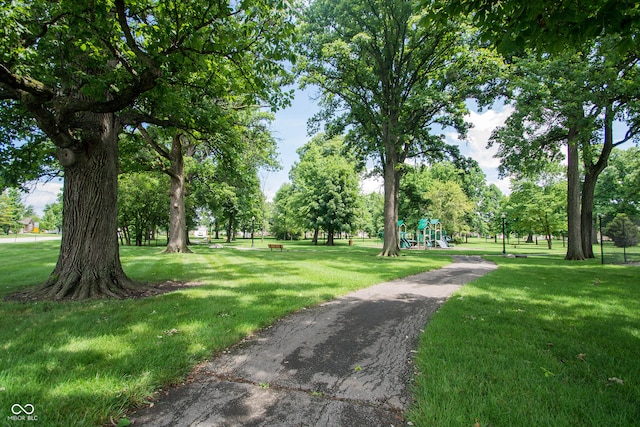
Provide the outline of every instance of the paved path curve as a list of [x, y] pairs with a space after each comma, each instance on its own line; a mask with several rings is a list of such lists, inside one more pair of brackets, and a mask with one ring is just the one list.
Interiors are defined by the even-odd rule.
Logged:
[[409, 385], [413, 376], [411, 359], [421, 330], [433, 314], [456, 289], [496, 268], [494, 264], [475, 256], [454, 256], [454, 262], [444, 268], [369, 287], [316, 307], [295, 313], [203, 366], [195, 375], [194, 380], [163, 395], [152, 407], [139, 410], [129, 418], [137, 426], [350, 426], [397, 426], [403, 423], [402, 415], [410, 403]]
[[18, 237], [6, 237], [0, 238], [0, 244], [17, 243], [35, 243], [43, 241], [62, 240], [60, 235], [49, 236], [45, 235], [36, 235], [38, 236]]

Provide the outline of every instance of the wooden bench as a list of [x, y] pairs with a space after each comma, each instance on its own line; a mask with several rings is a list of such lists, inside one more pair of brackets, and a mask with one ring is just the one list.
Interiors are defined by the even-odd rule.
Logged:
[[278, 249], [283, 250], [283, 244], [268, 244], [268, 247], [271, 249], [269, 250]]

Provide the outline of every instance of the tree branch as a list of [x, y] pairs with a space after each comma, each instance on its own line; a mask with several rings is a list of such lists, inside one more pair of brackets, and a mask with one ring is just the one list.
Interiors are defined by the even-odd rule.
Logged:
[[125, 9], [124, 0], [115, 0], [116, 13], [118, 22], [123, 32], [127, 45], [134, 53], [139, 60], [149, 69], [157, 69], [158, 67], [156, 63], [144, 52], [140, 48], [136, 42], [132, 34], [128, 23]]
[[27, 77], [23, 77], [12, 73], [4, 64], [0, 64], [0, 87], [4, 86], [4, 87], [10, 95], [12, 91], [14, 95], [12, 99], [20, 100], [24, 94], [19, 93], [21, 92], [31, 94], [36, 99], [42, 102], [50, 101], [54, 95], [44, 84], [34, 79]]
[[171, 161], [171, 157], [169, 152], [165, 148], [160, 146], [150, 135], [144, 127], [138, 124], [137, 128], [144, 140], [162, 157], [170, 161]]

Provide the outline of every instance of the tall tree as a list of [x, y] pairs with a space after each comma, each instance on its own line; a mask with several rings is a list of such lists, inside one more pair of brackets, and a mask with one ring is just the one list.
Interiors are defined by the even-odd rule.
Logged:
[[425, 218], [436, 218], [431, 211], [431, 200], [427, 197], [427, 193], [433, 184], [434, 180], [429, 168], [425, 165], [421, 165], [416, 167], [407, 166], [400, 185], [399, 200], [399, 218], [412, 227], [417, 225], [420, 219]]
[[566, 228], [566, 186], [561, 182], [549, 183], [543, 186], [530, 180], [520, 180], [513, 183], [512, 192], [509, 197], [506, 210], [508, 217], [512, 224], [511, 229], [522, 235], [528, 235], [530, 243], [534, 234], [545, 234], [548, 248], [552, 249], [552, 237], [561, 234]]
[[[596, 48], [592, 50], [589, 61], [592, 66], [589, 82], [589, 87], [593, 94], [591, 109], [600, 112], [595, 124], [599, 130], [594, 138], [581, 146], [584, 177], [582, 187], [581, 210], [582, 243], [585, 256], [594, 258], [593, 247], [595, 240], [595, 224], [593, 215], [595, 191], [598, 179], [607, 166], [611, 153], [614, 148], [633, 140], [640, 143], [640, 49], [630, 50], [621, 55], [615, 48], [616, 39], [602, 38], [596, 44]], [[615, 136], [613, 130], [615, 121], [626, 123], [627, 128], [624, 134]]]
[[501, 209], [505, 203], [505, 196], [499, 188], [494, 184], [489, 184], [483, 191], [477, 204], [477, 218], [471, 223], [475, 225], [474, 229], [481, 235], [485, 235], [492, 233], [496, 236], [501, 230], [495, 227], [498, 223], [497, 219], [505, 212]]
[[52, 203], [46, 205], [43, 211], [43, 217], [41, 221], [41, 229], [50, 231], [55, 230], [58, 234], [62, 228], [63, 217], [62, 212], [62, 206], [63, 202], [62, 193], [60, 192], [57, 196], [56, 201]]
[[152, 233], [159, 226], [166, 227], [169, 219], [169, 207], [168, 202], [169, 186], [165, 178], [157, 173], [151, 173], [134, 172], [119, 175], [119, 205], [118, 209], [119, 225], [129, 245], [131, 244], [132, 236], [136, 246], [142, 246], [145, 237]]
[[466, 195], [459, 184], [454, 181], [448, 181], [446, 182], [435, 179], [427, 190], [425, 196], [430, 201], [430, 212], [433, 218], [439, 219], [445, 229], [453, 236], [468, 232], [470, 229], [466, 220], [467, 215], [473, 211], [474, 205]]
[[215, 134], [209, 134], [197, 144], [194, 156], [194, 166], [190, 172], [190, 181], [198, 205], [209, 210], [216, 219], [217, 226], [221, 226], [225, 221], [227, 225], [227, 240], [231, 241], [237, 221], [243, 221], [245, 226], [251, 223], [251, 217], [255, 228], [256, 218], [262, 223], [264, 198], [260, 186], [258, 175], [259, 169], [274, 170], [280, 167], [276, 158], [276, 143], [268, 126], [273, 117], [272, 114], [249, 108], [239, 110], [227, 115], [228, 125]]
[[273, 207], [270, 220], [271, 232], [275, 235], [277, 239], [291, 240], [298, 239], [304, 231], [304, 221], [296, 207], [296, 202], [293, 187], [291, 183], [285, 183], [277, 191], [273, 201]]
[[[561, 158], [562, 145], [566, 146], [568, 190], [567, 194], [568, 236], [567, 259], [579, 260], [592, 256], [593, 196], [598, 176], [606, 166], [612, 148], [637, 137], [640, 127], [638, 123], [639, 63], [637, 57], [629, 56], [620, 57], [611, 47], [611, 39], [601, 39], [585, 51], [570, 51], [543, 59], [533, 55], [513, 60], [515, 68], [512, 81], [516, 88], [515, 111], [504, 126], [495, 132], [490, 141], [500, 143], [499, 155], [502, 159], [501, 171], [515, 173], [538, 173], [546, 167], [548, 161]], [[627, 132], [617, 140], [613, 139], [612, 127], [614, 119], [623, 120], [628, 124]], [[581, 184], [580, 162], [584, 170], [584, 180]]]
[[314, 230], [314, 244], [318, 242], [318, 230], [324, 230], [327, 234], [327, 240], [326, 245], [330, 246], [334, 244], [334, 236], [335, 232], [351, 231], [354, 224], [358, 207], [359, 187], [359, 179], [356, 169], [356, 163], [351, 155], [343, 152], [343, 139], [339, 137], [329, 138], [322, 134], [317, 136], [298, 150], [300, 161], [294, 165], [290, 173], [294, 192], [300, 212], [304, 219], [306, 227]]
[[362, 207], [367, 211], [363, 216], [366, 220], [363, 226], [363, 231], [366, 232], [369, 237], [376, 237], [378, 233], [383, 230], [384, 224], [384, 196], [376, 191], [372, 193], [366, 194], [361, 198]]
[[125, 275], [120, 263], [116, 233], [118, 137], [123, 127], [145, 123], [168, 124], [165, 116], [171, 108], [166, 106], [183, 94], [178, 88], [190, 85], [195, 74], [200, 73], [215, 82], [246, 79], [254, 95], [276, 106], [281, 93], [277, 87], [278, 79], [286, 75], [282, 61], [290, 55], [289, 44], [293, 26], [290, 6], [282, 1], [252, 0], [237, 2], [201, 0], [157, 2], [146, 0], [127, 5], [124, 0], [105, 2], [53, 2], [39, 0], [27, 3], [5, 2], [0, 7], [0, 26], [6, 31], [0, 40], [0, 100], [3, 109], [1, 128], [18, 128], [9, 143], [19, 147], [28, 129], [38, 128], [54, 145], [65, 176], [63, 236], [58, 262], [48, 281], [31, 296], [58, 299], [102, 296], [123, 297], [139, 287]]
[[18, 233], [18, 226], [24, 210], [24, 205], [23, 205], [18, 191], [14, 188], [9, 188], [0, 193], [0, 227], [5, 234], [14, 233]]
[[165, 253], [176, 253], [191, 252], [187, 245], [188, 241], [185, 198], [186, 194], [185, 181], [185, 157], [192, 157], [195, 149], [194, 145], [187, 134], [179, 130], [174, 130], [168, 134], [157, 128], [156, 136], [152, 136], [144, 127], [138, 126], [138, 131], [142, 136], [143, 140], [153, 149], [159, 158], [157, 162], [158, 168], [170, 177], [170, 196], [169, 205], [170, 217], [169, 236]]
[[468, 127], [463, 118], [467, 110], [464, 101], [471, 96], [487, 96], [493, 93], [489, 83], [501, 64], [480, 46], [470, 50], [473, 38], [461, 22], [441, 22], [428, 28], [417, 25], [424, 14], [417, 1], [407, 0], [357, 0], [316, 0], [309, 6], [301, 31], [303, 40], [301, 69], [305, 75], [303, 83], [320, 86], [323, 111], [315, 118], [329, 122], [328, 133], [340, 133], [348, 128], [348, 141], [359, 149], [361, 155], [375, 159], [384, 178], [385, 208], [384, 244], [380, 256], [397, 256], [399, 252], [399, 239], [397, 225], [399, 184], [405, 160], [418, 157], [439, 158], [457, 154], [455, 149], [445, 144], [443, 136], [434, 134], [433, 126], [451, 126], [463, 135]]

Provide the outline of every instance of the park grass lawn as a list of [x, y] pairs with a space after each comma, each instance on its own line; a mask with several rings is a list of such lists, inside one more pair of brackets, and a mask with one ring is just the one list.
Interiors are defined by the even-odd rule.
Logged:
[[524, 259], [491, 258], [499, 264], [499, 269], [460, 289], [433, 317], [425, 329], [415, 361], [417, 373], [414, 391], [415, 403], [409, 415], [415, 426], [472, 426], [477, 422], [482, 426], [631, 426], [640, 423], [640, 266], [600, 266], [598, 259], [585, 262], [566, 262], [559, 256], [537, 256]]
[[[312, 246], [307, 242], [285, 242], [285, 252], [266, 250], [267, 241], [254, 243], [263, 250], [209, 249], [206, 245], [193, 247], [194, 254], [161, 255], [162, 247], [121, 247], [121, 257], [125, 270], [131, 278], [144, 282], [160, 282], [170, 280], [197, 282], [200, 286], [140, 300], [112, 301], [15, 303], [2, 300], [5, 295], [45, 281], [55, 265], [59, 249], [59, 242], [0, 244], [0, 425], [25, 426], [25, 421], [10, 419], [13, 404], [32, 405], [39, 421], [28, 424], [56, 427], [101, 425], [122, 418], [127, 410], [142, 403], [159, 388], [180, 383], [196, 365], [259, 329], [292, 312], [369, 285], [443, 266], [451, 260], [447, 256], [433, 257], [424, 251], [406, 252], [397, 259], [376, 258], [378, 249], [360, 244], [349, 248], [342, 240], [337, 247]], [[248, 249], [248, 240], [229, 245]]]

